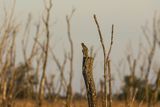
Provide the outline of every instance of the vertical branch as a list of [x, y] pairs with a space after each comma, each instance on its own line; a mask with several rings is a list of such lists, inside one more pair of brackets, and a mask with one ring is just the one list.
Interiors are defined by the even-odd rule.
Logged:
[[70, 16], [66, 16], [67, 27], [68, 37], [70, 45], [70, 52], [71, 52], [69, 57], [70, 63], [70, 72], [69, 83], [67, 87], [67, 102], [66, 107], [71, 107], [72, 97], [72, 87], [73, 73], [73, 63], [74, 53], [74, 49], [73, 45], [74, 47], [73, 41], [71, 37], [71, 30], [70, 21], [75, 11], [75, 9], [73, 9], [71, 15]]
[[107, 62], [109, 60], [112, 48], [113, 43], [114, 31], [114, 25], [112, 25], [111, 38], [110, 46], [107, 56]]
[[40, 25], [39, 23], [36, 27], [36, 32], [35, 39], [33, 40], [35, 40], [33, 44], [31, 52], [29, 58], [28, 57], [29, 62], [31, 62], [34, 56], [38, 53], [36, 49], [37, 49], [36, 44], [37, 46], [37, 42], [36, 42], [39, 38], [40, 34], [39, 36]]
[[87, 93], [88, 103], [89, 107], [96, 107], [97, 105], [96, 91], [93, 77], [93, 64], [94, 58], [89, 56], [88, 55], [88, 49], [82, 42], [81, 46], [82, 44], [83, 59], [82, 71], [84, 80], [85, 82]]
[[103, 50], [104, 62], [104, 91], [103, 102], [102, 106], [103, 104], [103, 107], [107, 107], [107, 68], [106, 64], [107, 62], [106, 58], [107, 54], [106, 56], [106, 51], [103, 39], [100, 27], [97, 19], [96, 15], [92, 16], [94, 17], [95, 23], [96, 23], [99, 35], [101, 44]]
[[49, 0], [49, 6], [47, 7], [48, 6], [45, 7], [46, 11], [46, 18], [43, 18], [43, 22], [45, 26], [46, 32], [46, 40], [45, 49], [45, 53], [43, 54], [45, 54], [44, 58], [43, 69], [42, 76], [40, 81], [39, 94], [39, 106], [41, 106], [41, 101], [44, 95], [44, 89], [46, 74], [46, 70], [48, 58], [49, 43], [50, 35], [49, 24], [50, 14], [52, 7], [52, 0]]
[[156, 46], [157, 36], [156, 31], [155, 18], [153, 20], [153, 36], [152, 34], [153, 37], [152, 46], [148, 56], [148, 63], [147, 68], [147, 72], [145, 76], [146, 85], [145, 89], [146, 93], [146, 100], [148, 103], [148, 107], [152, 106], [150, 104], [152, 103], [150, 103], [149, 88], [148, 78], [151, 71], [151, 68], [154, 56], [156, 50]]
[[4, 5], [4, 7], [5, 17], [4, 22], [0, 28], [0, 31], [2, 36], [0, 42], [0, 63], [2, 63], [4, 52], [5, 52], [7, 47], [5, 47], [9, 45], [7, 43], [9, 42], [7, 41], [8, 39], [9, 32], [10, 34], [14, 28], [14, 15], [16, 3], [16, 0], [13, 0], [13, 1], [12, 5], [8, 11]]
[[27, 48], [29, 41], [29, 36], [30, 28], [31, 20], [31, 16], [29, 13], [27, 21], [25, 28], [24, 35], [23, 33], [23, 38], [21, 42], [22, 46], [22, 50], [25, 63], [26, 61], [27, 63]]
[[4, 60], [4, 64], [1, 65], [1, 72], [0, 76], [1, 74], [2, 90], [2, 100], [3, 106], [12, 106], [12, 102], [11, 100], [13, 99], [9, 99], [9, 94], [8, 90], [10, 87], [9, 88], [9, 83], [10, 79], [9, 76], [11, 76], [11, 69], [14, 67], [15, 63], [15, 41], [17, 32], [19, 25], [15, 25], [13, 22], [13, 26], [11, 23], [8, 27], [8, 33], [7, 31], [5, 35], [7, 36], [12, 35], [12, 36], [6, 38], [5, 45], [7, 46], [5, 46], [1, 49], [5, 49], [5, 51], [7, 52], [3, 53], [5, 58]]
[[155, 106], [155, 105], [158, 101], [159, 90], [160, 86], [160, 68], [159, 71], [158, 71], [156, 80], [155, 85], [155, 89], [153, 91], [153, 95], [152, 98], [153, 96], [152, 101], [152, 105]]
[[[110, 61], [109, 57], [110, 59], [110, 55], [112, 48], [113, 43], [114, 29], [114, 25], [112, 25], [111, 38], [110, 47], [108, 52], [106, 55], [106, 51], [102, 35], [99, 24], [97, 20], [96, 15], [94, 15], [94, 19], [97, 26], [98, 31], [100, 39], [101, 45], [103, 50], [104, 60], [104, 83], [105, 81], [104, 90], [104, 96], [103, 100], [104, 100], [103, 106], [106, 107], [111, 107], [111, 101], [112, 103], [111, 98], [112, 93], [111, 89], [112, 91], [111, 86], [111, 74], [110, 65]], [[109, 86], [109, 96], [107, 99], [107, 66], [108, 68], [108, 72]], [[108, 103], [107, 101], [108, 99]]]
[[64, 56], [64, 60], [62, 64], [61, 65], [59, 61], [52, 50], [50, 48], [50, 50], [52, 57], [56, 64], [60, 72], [60, 86], [57, 93], [55, 97], [55, 101], [56, 100], [62, 89], [63, 87], [65, 92], [67, 89], [66, 90], [67, 86], [67, 83], [65, 78], [64, 75], [65, 66], [67, 62], [67, 57], [66, 53]]
[[110, 63], [110, 55], [112, 48], [113, 43], [114, 29], [114, 25], [112, 25], [111, 38], [110, 46], [107, 56], [107, 60], [106, 58], [107, 64], [105, 65], [108, 65], [108, 69], [109, 83], [109, 92], [108, 103], [108, 107], [111, 107], [112, 105], [112, 92], [111, 79], [111, 70], [110, 66], [111, 68]]
[[109, 83], [109, 89], [108, 102], [108, 107], [112, 107], [112, 90], [111, 77], [111, 71], [110, 60], [108, 60], [107, 66], [108, 64], [108, 69]]

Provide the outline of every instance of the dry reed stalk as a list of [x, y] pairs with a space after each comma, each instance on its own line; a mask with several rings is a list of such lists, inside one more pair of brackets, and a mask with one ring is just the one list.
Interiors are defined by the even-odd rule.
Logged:
[[93, 64], [94, 58], [89, 56], [88, 55], [88, 49], [85, 45], [84, 43], [80, 44], [82, 45], [83, 59], [82, 72], [86, 87], [88, 100], [88, 106], [91, 107], [96, 107], [97, 105], [96, 90], [94, 81], [93, 76]]

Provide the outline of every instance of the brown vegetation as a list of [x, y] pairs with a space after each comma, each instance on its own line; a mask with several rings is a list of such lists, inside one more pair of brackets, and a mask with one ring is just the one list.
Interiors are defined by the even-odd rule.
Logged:
[[[112, 107], [159, 107], [160, 95], [160, 68], [159, 63], [155, 63], [160, 61], [156, 55], [159, 54], [160, 44], [160, 18], [155, 15], [153, 21], [153, 28], [151, 31], [147, 26], [143, 26], [142, 28], [144, 35], [144, 41], [141, 42], [139, 46], [139, 51], [137, 55], [133, 55], [132, 50], [127, 50], [127, 54], [124, 58], [119, 64], [117, 68], [117, 75], [122, 75], [121, 82], [123, 84], [121, 88], [118, 93], [113, 93], [112, 75], [112, 60], [110, 56], [113, 46], [113, 39], [117, 37], [114, 36], [114, 25], [112, 25], [111, 32], [111, 38], [108, 51], [103, 37], [98, 20], [96, 15], [93, 16], [98, 32], [98, 35], [100, 39], [100, 42], [103, 53], [103, 72], [104, 76], [100, 81], [100, 90], [96, 85], [94, 79], [94, 74], [93, 70], [94, 60], [96, 57], [96, 51], [95, 54], [92, 46], [91, 50], [83, 43], [78, 45], [82, 45], [83, 58], [82, 61], [82, 73], [84, 81], [86, 88], [81, 87], [81, 93], [75, 93], [73, 88], [74, 74], [74, 63], [76, 63], [74, 60], [74, 48], [74, 41], [71, 34], [71, 20], [75, 11], [75, 9], [72, 10], [71, 14], [66, 16], [67, 30], [67, 35], [69, 44], [68, 49], [63, 54], [63, 61], [59, 60], [51, 44], [52, 30], [50, 23], [52, 15], [51, 14], [53, 5], [52, 0], [44, 1], [44, 12], [40, 22], [36, 26], [35, 34], [32, 34], [33, 43], [31, 43], [29, 36], [33, 29], [31, 28], [33, 27], [31, 23], [32, 19], [30, 14], [28, 17], [27, 22], [24, 28], [24, 32], [21, 28], [21, 25], [16, 23], [14, 16], [15, 0], [10, 12], [5, 11], [5, 17], [3, 22], [0, 27], [0, 107], [36, 107], [34, 106], [44, 107]], [[17, 53], [21, 54], [20, 53], [17, 47], [19, 47], [20, 43], [17, 44], [17, 35], [22, 35], [21, 42], [21, 49], [23, 57], [18, 63], [17, 58]], [[53, 61], [54, 68], [59, 68], [56, 70], [51, 68], [52, 75], [47, 76], [48, 67], [49, 61]], [[124, 72], [126, 69], [131, 74], [125, 75]], [[149, 79], [150, 75], [154, 75], [153, 81]], [[125, 64], [125, 69], [122, 68], [122, 64]], [[58, 82], [54, 79], [58, 76]], [[137, 72], [140, 76], [135, 75]], [[100, 70], [95, 72], [101, 72]], [[21, 29], [23, 32], [20, 32]], [[86, 94], [84, 91], [85, 88]]]

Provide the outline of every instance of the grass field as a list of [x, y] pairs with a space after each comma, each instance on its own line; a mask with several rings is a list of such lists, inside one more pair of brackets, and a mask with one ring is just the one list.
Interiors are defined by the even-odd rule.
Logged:
[[[25, 100], [20, 100], [16, 101], [13, 107], [36, 107], [35, 101]], [[42, 105], [42, 107], [65, 107], [65, 101], [58, 101], [54, 103], [50, 102], [48, 102], [44, 101]], [[72, 103], [72, 107], [88, 107], [86, 99], [85, 101], [83, 100], [81, 101], [75, 101]], [[126, 107], [125, 104], [125, 102], [123, 101], [113, 101], [113, 107]], [[135, 103], [130, 107], [147, 107], [147, 104], [143, 103], [143, 104], [141, 103], [140, 105], [137, 101], [137, 103]], [[155, 107], [160, 107], [160, 103], [159, 103], [154, 106]], [[102, 107], [99, 101], [98, 104], [99, 102], [98, 107]]]

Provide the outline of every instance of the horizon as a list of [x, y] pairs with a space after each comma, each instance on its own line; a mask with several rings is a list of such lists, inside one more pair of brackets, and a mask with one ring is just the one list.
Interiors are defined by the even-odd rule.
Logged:
[[[127, 45], [130, 44], [134, 45], [133, 50], [137, 50], [138, 44], [141, 39], [144, 38], [141, 26], [147, 25], [152, 28], [152, 23], [155, 12], [160, 13], [160, 0], [118, 0], [120, 1], [112, 0], [103, 0], [99, 1], [91, 0], [84, 1], [80, 0], [74, 1], [76, 0], [70, 0], [66, 1], [62, 0], [53, 0], [53, 4], [51, 24], [53, 28], [52, 33], [52, 41], [51, 45], [53, 46], [56, 56], [61, 60], [63, 59], [63, 54], [64, 50], [68, 48], [67, 32], [65, 16], [70, 14], [72, 9], [75, 7], [76, 11], [71, 21], [71, 31], [72, 37], [74, 41], [75, 56], [74, 63], [74, 68], [75, 72], [74, 75], [74, 79], [78, 79], [73, 82], [74, 89], [79, 92], [80, 92], [80, 81], [82, 76], [79, 77], [81, 70], [81, 63], [82, 57], [81, 46], [81, 42], [86, 42], [89, 47], [94, 46], [95, 51], [100, 48], [99, 38], [96, 26], [93, 19], [93, 14], [96, 14], [99, 21], [100, 25], [106, 45], [108, 48], [110, 41], [111, 26], [113, 23], [115, 27], [113, 48], [111, 56], [112, 64], [112, 68], [115, 70], [115, 64], [117, 60], [121, 60], [124, 56], [127, 50], [126, 49]], [[32, 25], [39, 22], [40, 18], [42, 15], [44, 6], [43, 5], [43, 0], [16, 0], [16, 4], [15, 13], [16, 21], [24, 24], [27, 19], [28, 15], [30, 12], [33, 18]], [[102, 51], [101, 48], [95, 61], [97, 65], [94, 71], [94, 76], [96, 81], [96, 85], [98, 84], [98, 80], [103, 77], [102, 60], [103, 62]], [[48, 71], [53, 69], [51, 64], [49, 62], [48, 67]], [[21, 60], [23, 55], [18, 55]], [[3, 7], [1, 2], [0, 8]], [[117, 71], [112, 71], [114, 73]], [[134, 51], [135, 53], [138, 51]], [[17, 53], [21, 54], [21, 52]], [[77, 81], [79, 82], [77, 85]], [[118, 84], [118, 82], [114, 84]], [[100, 71], [102, 72], [95, 72]]]

